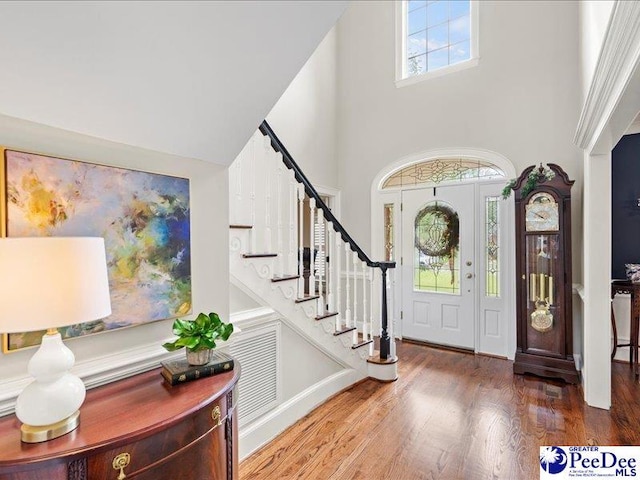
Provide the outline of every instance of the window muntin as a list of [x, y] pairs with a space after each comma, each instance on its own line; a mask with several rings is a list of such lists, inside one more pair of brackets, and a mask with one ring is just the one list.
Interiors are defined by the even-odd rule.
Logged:
[[463, 182], [467, 180], [501, 178], [506, 176], [503, 170], [489, 162], [472, 159], [455, 159], [435, 159], [413, 164], [396, 171], [383, 182], [382, 189], [404, 187], [409, 187], [453, 181]]
[[456, 294], [460, 293], [459, 225], [459, 217], [456, 211], [446, 202], [438, 201], [428, 202], [417, 214], [414, 223], [414, 290], [428, 292]]
[[403, 71], [402, 78], [406, 78], [419, 75], [472, 59], [472, 8], [470, 0], [440, 0], [438, 1], [409, 1], [405, 2], [402, 34], [404, 49], [402, 53], [403, 61]]

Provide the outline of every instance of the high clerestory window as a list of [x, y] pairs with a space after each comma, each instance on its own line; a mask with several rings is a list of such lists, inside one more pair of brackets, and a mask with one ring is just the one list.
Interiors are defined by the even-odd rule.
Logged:
[[477, 2], [466, 0], [406, 0], [398, 3], [397, 17], [401, 20], [398, 58], [397, 79], [401, 85], [407, 79], [415, 80], [477, 65]]

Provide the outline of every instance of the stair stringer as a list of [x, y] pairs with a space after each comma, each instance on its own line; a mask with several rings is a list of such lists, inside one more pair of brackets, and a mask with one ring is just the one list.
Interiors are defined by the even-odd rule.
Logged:
[[368, 377], [368, 348], [352, 349], [351, 335], [342, 335], [334, 336], [335, 326], [335, 317], [330, 317], [320, 320], [316, 320], [316, 302], [294, 303], [297, 295], [296, 281], [272, 282], [274, 258], [242, 258], [241, 246], [244, 242], [233, 234], [230, 244], [230, 281], [241, 290], [259, 303], [268, 306], [277, 312], [283, 322], [300, 334], [308, 341], [342, 366], [353, 369], [358, 372], [358, 380]]

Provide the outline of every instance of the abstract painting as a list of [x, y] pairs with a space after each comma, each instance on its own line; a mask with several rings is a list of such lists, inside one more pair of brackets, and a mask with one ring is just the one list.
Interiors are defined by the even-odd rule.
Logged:
[[[2, 192], [3, 232], [10, 237], [51, 236], [99, 236], [105, 239], [112, 307], [112, 315], [106, 318], [60, 329], [63, 338], [77, 337], [185, 315], [191, 311], [191, 270], [189, 180], [175, 177], [9, 150], [4, 150], [4, 166]], [[9, 351], [39, 344], [43, 331], [5, 335], [3, 350]]]

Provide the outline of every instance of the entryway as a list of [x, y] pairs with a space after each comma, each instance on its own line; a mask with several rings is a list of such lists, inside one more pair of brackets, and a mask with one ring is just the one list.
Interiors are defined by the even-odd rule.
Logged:
[[379, 176], [373, 206], [384, 211], [383, 225], [373, 223], [383, 237], [380, 242], [384, 247], [384, 259], [397, 261], [396, 278], [393, 288], [396, 305], [393, 311], [397, 337], [465, 349], [476, 352], [512, 358], [515, 350], [514, 229], [513, 202], [503, 199], [501, 193], [510, 175], [514, 174], [513, 166], [504, 157], [495, 158], [489, 160], [462, 158], [458, 156], [430, 158], [392, 166]]

